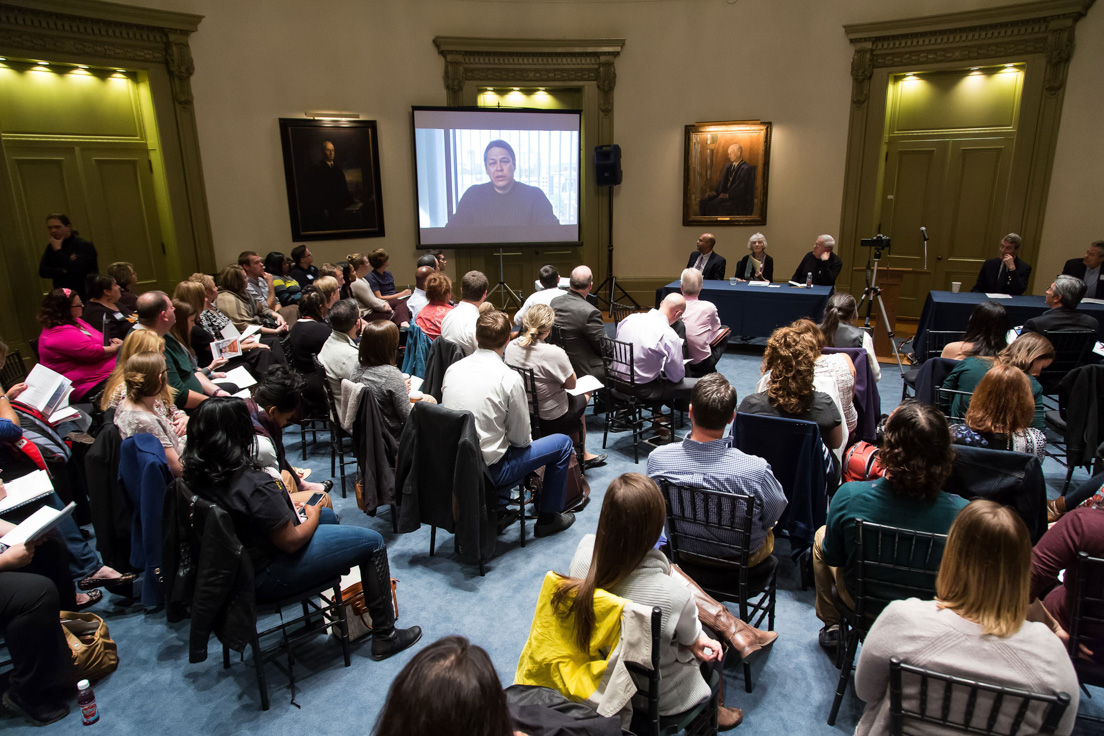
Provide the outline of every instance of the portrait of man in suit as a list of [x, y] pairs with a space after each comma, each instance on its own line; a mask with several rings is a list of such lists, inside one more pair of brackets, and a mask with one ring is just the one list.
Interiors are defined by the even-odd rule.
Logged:
[[700, 200], [699, 206], [701, 215], [722, 216], [742, 216], [751, 215], [754, 210], [755, 188], [755, 166], [749, 165], [743, 158], [743, 147], [738, 144], [732, 144], [727, 148], [729, 163], [725, 166], [714, 192]]
[[730, 123], [700, 123], [686, 126], [683, 210], [683, 225], [765, 225], [771, 130], [770, 122], [734, 122]]

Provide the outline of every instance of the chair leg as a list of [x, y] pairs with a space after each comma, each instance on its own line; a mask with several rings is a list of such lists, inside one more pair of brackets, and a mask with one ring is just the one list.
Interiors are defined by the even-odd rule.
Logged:
[[847, 644], [836, 692], [828, 719], [828, 726], [834, 726], [852, 672], [855, 655], [858, 643], [858, 631], [852, 631], [848, 637]]
[[743, 662], [743, 670], [745, 682], [745, 691], [750, 694], [753, 690], [751, 667], [749, 662]]
[[1063, 497], [1068, 490], [1075, 468], [1071, 462], [1067, 467], [1067, 472], [1063, 488], [1062, 493]]
[[519, 512], [520, 534], [520, 547], [524, 548], [526, 545], [526, 537], [525, 518], [526, 514], [525, 491], [524, 485], [521, 490], [521, 500]]
[[431, 525], [430, 553], [431, 557], [435, 555], [435, 545], [436, 531], [436, 527]]
[[223, 661], [223, 665], [224, 669], [228, 669], [230, 666], [230, 650], [227, 645], [223, 644], [222, 647]]
[[340, 639], [345, 667], [351, 667], [351, 659], [349, 637], [349, 632], [344, 603], [342, 599], [340, 585], [334, 587], [334, 604], [337, 609], [338, 624], [340, 631]]
[[255, 632], [254, 634], [251, 643], [259, 690], [261, 698], [261, 706], [263, 711], [269, 710], [270, 705], [266, 679], [264, 673], [264, 664], [259, 641]]
[[307, 428], [305, 423], [300, 424], [301, 434], [301, 445], [302, 461], [306, 462], [307, 456]]

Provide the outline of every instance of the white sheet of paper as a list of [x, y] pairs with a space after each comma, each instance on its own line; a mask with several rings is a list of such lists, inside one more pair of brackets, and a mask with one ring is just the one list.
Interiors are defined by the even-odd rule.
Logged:
[[1083, 298], [1080, 302], [1087, 303], [1104, 305], [1104, 299], [1096, 298]]
[[232, 323], [228, 323], [220, 332], [223, 339], [240, 338], [241, 334]]
[[70, 503], [60, 511], [48, 506], [39, 509], [28, 517], [16, 527], [0, 538], [0, 543], [11, 546], [36, 539], [55, 527], [63, 519], [72, 514], [76, 507], [74, 503]]
[[767, 287], [771, 285], [769, 282], [759, 281], [749, 281], [746, 285], [753, 287]]
[[0, 501], [0, 514], [12, 509], [48, 495], [53, 492], [53, 486], [48, 473], [44, 470], [36, 470], [36, 471], [11, 481], [5, 483], [6, 497]]
[[246, 328], [244, 332], [240, 333], [243, 340], [255, 334], [259, 333], [261, 328], [259, 325], [253, 324]]
[[1104, 342], [1098, 341], [1094, 347], [1093, 352], [1099, 355], [1104, 356]]
[[234, 384], [241, 388], [247, 388], [257, 384], [257, 382], [244, 366], [240, 366], [230, 371], [226, 372], [226, 379], [220, 379]]
[[1001, 293], [986, 293], [986, 297], [990, 299], [1011, 299], [1013, 295]]
[[577, 378], [576, 387], [566, 391], [570, 395], [580, 395], [584, 393], [589, 393], [595, 391], [604, 387], [604, 384], [598, 379], [590, 374]]
[[783, 284], [777, 283], [769, 283], [771, 284], [767, 284], [769, 288], [780, 288], [784, 285]]
[[424, 379], [416, 376], [411, 375], [410, 378], [410, 388], [411, 392], [416, 391], [420, 391], [422, 386], [424, 382]]
[[243, 389], [238, 392], [231, 395], [238, 398], [247, 399], [253, 398], [248, 389]]
[[791, 280], [792, 281], [788, 281], [789, 285], [799, 288], [806, 288], [805, 284], [796, 282]]
[[18, 398], [21, 402], [38, 410], [48, 417], [67, 404], [68, 397], [71, 392], [71, 382], [64, 376], [38, 363], [32, 368], [25, 381], [27, 388]]

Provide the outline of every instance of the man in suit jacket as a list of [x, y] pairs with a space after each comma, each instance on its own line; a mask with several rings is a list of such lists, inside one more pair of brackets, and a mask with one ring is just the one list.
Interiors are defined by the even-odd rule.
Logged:
[[1085, 298], [1104, 298], [1104, 276], [1101, 266], [1104, 261], [1104, 239], [1092, 243], [1087, 250], [1085, 256], [1081, 259], [1074, 258], [1067, 261], [1061, 273], [1072, 276], [1081, 280], [1086, 284]]
[[1017, 256], [1023, 241], [1018, 234], [1010, 233], [1002, 239], [998, 257], [989, 259], [984, 262], [972, 291], [984, 293], [1003, 293], [1013, 295], [1022, 295], [1026, 290], [1032, 267]]
[[752, 215], [754, 211], [756, 168], [742, 159], [742, 146], [733, 143], [728, 149], [729, 162], [725, 167], [714, 192], [699, 201], [699, 213], [704, 216], [745, 216]]
[[714, 252], [715, 238], [712, 233], [703, 233], [697, 241], [695, 251], [690, 254], [686, 268], [694, 268], [702, 272], [703, 280], [725, 280], [726, 261], [724, 257]]
[[1022, 333], [1034, 332], [1042, 334], [1046, 331], [1073, 330], [1085, 330], [1098, 331], [1098, 320], [1088, 315], [1074, 311], [1086, 292], [1086, 286], [1080, 279], [1067, 275], [1059, 275], [1046, 292], [1046, 303], [1049, 309], [1041, 315], [1027, 320]]
[[572, 270], [568, 292], [552, 300], [550, 305], [555, 313], [555, 325], [559, 327], [563, 347], [577, 376], [592, 375], [604, 380], [605, 374], [601, 350], [601, 341], [606, 335], [600, 311], [586, 299], [593, 287], [593, 276], [590, 267], [580, 266]]

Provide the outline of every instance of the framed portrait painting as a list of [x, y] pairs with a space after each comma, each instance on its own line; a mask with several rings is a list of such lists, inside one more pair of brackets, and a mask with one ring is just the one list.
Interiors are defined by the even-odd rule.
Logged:
[[279, 119], [293, 241], [304, 241], [372, 237], [385, 235], [381, 191], [376, 121], [342, 120]]
[[685, 126], [685, 151], [683, 225], [765, 225], [766, 221], [771, 132], [771, 123], [758, 121], [698, 123]]

